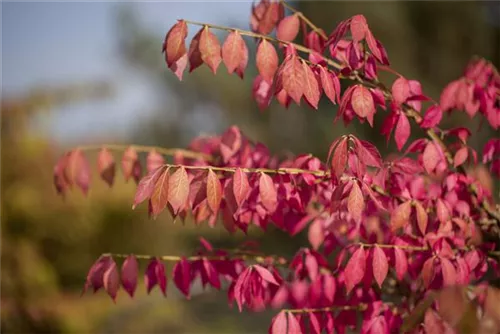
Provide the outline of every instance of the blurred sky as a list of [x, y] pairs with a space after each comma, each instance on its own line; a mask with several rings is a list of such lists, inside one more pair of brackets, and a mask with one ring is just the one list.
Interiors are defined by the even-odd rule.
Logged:
[[[145, 116], [143, 111], [148, 110], [157, 93], [153, 91], [154, 87], [147, 79], [120, 61], [116, 37], [118, 2], [2, 2], [2, 91], [6, 96], [21, 94], [41, 85], [49, 87], [95, 81], [108, 80], [114, 84], [117, 92], [115, 97], [106, 101], [78, 104], [63, 108], [56, 119], [45, 120], [46, 127], [56, 140], [79, 140], [91, 135], [113, 132], [119, 135], [127, 134], [136, 119]], [[135, 3], [133, 5], [142, 23], [156, 34], [164, 35], [177, 19], [182, 18], [213, 23], [245, 22], [249, 19], [251, 2], [247, 1], [216, 2], [204, 1], [168, 1]], [[158, 57], [162, 57], [160, 52], [163, 39], [158, 41]]]

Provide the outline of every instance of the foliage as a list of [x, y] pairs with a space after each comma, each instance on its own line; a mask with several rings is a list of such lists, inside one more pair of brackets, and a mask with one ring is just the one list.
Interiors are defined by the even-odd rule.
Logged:
[[[204, 64], [215, 74], [223, 62], [228, 71], [243, 78], [250, 57], [243, 35], [257, 41], [256, 62], [258, 72], [253, 85], [253, 96], [260, 109], [266, 109], [274, 98], [283, 106], [303, 102], [316, 110], [323, 94], [340, 108], [334, 120], [342, 119], [346, 126], [355, 120], [374, 128], [374, 115], [382, 109], [385, 118], [379, 129], [388, 143], [392, 138], [402, 155], [384, 160], [375, 145], [351, 135], [345, 135], [331, 143], [326, 163], [310, 154], [283, 157], [271, 154], [264, 144], [252, 141], [234, 125], [220, 136], [196, 138], [187, 150], [139, 146], [82, 146], [68, 152], [58, 160], [54, 170], [54, 181], [58, 192], [63, 195], [74, 186], [86, 194], [90, 185], [90, 167], [85, 151], [98, 149], [97, 166], [101, 178], [112, 187], [117, 167], [112, 150], [123, 152], [120, 163], [125, 180], [133, 179], [138, 185], [132, 208], [147, 202], [149, 215], [154, 218], [166, 210], [176, 219], [184, 220], [190, 215], [197, 225], [206, 222], [213, 227], [219, 220], [230, 233], [247, 232], [252, 224], [266, 231], [271, 225], [293, 236], [307, 229], [310, 247], [300, 248], [291, 260], [279, 255], [262, 254], [254, 243], [247, 242], [237, 249], [216, 249], [204, 238], [199, 249], [193, 256], [156, 256], [125, 254], [103, 254], [89, 270], [84, 291], [105, 289], [114, 301], [121, 286], [132, 298], [137, 287], [139, 260], [148, 260], [144, 278], [148, 294], [156, 287], [166, 296], [168, 281], [164, 261], [175, 262], [170, 280], [188, 299], [193, 281], [200, 278], [202, 285], [220, 289], [227, 283], [229, 303], [255, 311], [271, 307], [279, 310], [269, 327], [272, 333], [313, 333], [355, 330], [365, 333], [420, 332], [497, 333], [500, 329], [500, 301], [498, 288], [500, 247], [500, 209], [494, 205], [494, 195], [470, 173], [482, 161], [494, 177], [500, 177], [500, 140], [492, 137], [479, 155], [468, 143], [472, 132], [466, 127], [443, 129], [439, 127], [445, 113], [464, 110], [471, 118], [479, 113], [494, 130], [500, 126], [500, 75], [491, 63], [483, 59], [472, 59], [463, 76], [445, 87], [438, 102], [426, 95], [419, 81], [406, 78], [391, 68], [386, 50], [373, 34], [364, 16], [356, 15], [339, 23], [330, 36], [286, 3], [263, 0], [252, 8], [251, 31], [180, 20], [167, 33], [163, 46], [167, 66], [181, 80], [189, 63], [189, 73]], [[397, 77], [389, 88], [378, 79], [381, 71], [392, 73]], [[187, 48], [185, 42], [189, 25], [202, 26]], [[213, 29], [228, 31], [227, 37], [222, 46]], [[147, 152], [145, 177], [139, 155]], [[354, 83], [342, 92], [340, 80]], [[412, 131], [420, 134], [417, 140], [408, 143]]]

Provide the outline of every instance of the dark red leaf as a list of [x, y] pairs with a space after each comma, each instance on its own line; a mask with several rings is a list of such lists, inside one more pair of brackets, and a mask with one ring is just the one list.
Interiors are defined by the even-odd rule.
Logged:
[[189, 299], [190, 297], [191, 272], [191, 266], [190, 262], [183, 257], [180, 261], [176, 263], [173, 269], [173, 274], [172, 276], [175, 284], [180, 291]]
[[190, 68], [189, 72], [191, 72], [203, 64], [203, 61], [199, 47], [200, 43], [200, 38], [204, 28], [201, 28], [193, 38], [191, 41], [190, 46], [188, 53], [188, 57], [190, 66]]

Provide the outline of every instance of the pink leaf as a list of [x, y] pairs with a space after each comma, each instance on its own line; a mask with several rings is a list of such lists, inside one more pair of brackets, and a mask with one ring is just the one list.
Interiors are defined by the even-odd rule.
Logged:
[[361, 85], [357, 85], [352, 94], [351, 104], [354, 111], [360, 118], [365, 118], [369, 115], [374, 113], [375, 111], [373, 96], [368, 89]]
[[382, 287], [383, 282], [385, 279], [387, 275], [388, 271], [388, 261], [386, 256], [384, 252], [380, 247], [376, 246], [373, 249], [373, 274], [376, 281], [380, 288]]
[[287, 334], [287, 313], [284, 311], [282, 311], [276, 315], [272, 320], [271, 325], [269, 329], [269, 334]]
[[397, 105], [400, 105], [405, 102], [410, 96], [410, 85], [407, 79], [403, 77], [399, 77], [393, 84], [392, 88], [392, 92], [393, 98]]
[[137, 258], [133, 255], [129, 255], [125, 260], [122, 265], [121, 272], [121, 282], [123, 287], [132, 298], [136, 289], [137, 284], [138, 266]]
[[421, 123], [420, 122], [420, 127], [424, 129], [432, 128], [436, 126], [441, 122], [442, 116], [442, 109], [437, 105], [433, 105], [428, 108]]
[[304, 96], [307, 102], [315, 109], [317, 109], [321, 94], [319, 85], [316, 76], [309, 66], [304, 62], [302, 62], [302, 65], [304, 73], [304, 81], [303, 86]]
[[354, 253], [347, 264], [344, 272], [345, 276], [345, 282], [346, 286], [347, 294], [359, 283], [361, 282], [364, 277], [365, 273], [366, 265], [366, 257], [365, 252], [363, 247], [361, 245]]
[[352, 188], [349, 195], [347, 203], [348, 211], [353, 217], [356, 221], [360, 221], [362, 216], [363, 211], [365, 207], [365, 203], [364, 199], [363, 194], [357, 182], [353, 180], [352, 184]]
[[451, 286], [456, 284], [457, 274], [456, 270], [454, 266], [449, 260], [445, 258], [441, 258], [440, 260], [441, 264], [441, 268], [443, 277], [443, 285], [446, 286]]
[[[227, 37], [222, 47], [222, 59], [230, 75], [232, 73], [240, 67], [241, 63], [245, 61], [248, 56], [248, 51], [245, 43], [238, 31], [232, 31]], [[246, 61], [244, 67], [243, 65], [242, 72], [243, 72], [246, 66]]]
[[99, 152], [97, 160], [98, 171], [102, 179], [111, 187], [114, 181], [116, 166], [113, 155], [111, 153], [108, 149], [104, 147]]
[[363, 15], [356, 15], [352, 17], [350, 27], [352, 37], [355, 42], [359, 42], [363, 40], [368, 30], [368, 25], [366, 19]]
[[455, 154], [454, 159], [454, 166], [457, 167], [461, 165], [467, 160], [468, 156], [468, 149], [466, 146], [462, 146]]
[[300, 21], [298, 15], [294, 14], [286, 17], [278, 23], [277, 32], [277, 38], [283, 41], [289, 42], [293, 41], [296, 37], [299, 31], [300, 25]]
[[392, 212], [390, 222], [391, 228], [393, 231], [397, 230], [406, 226], [409, 222], [411, 211], [411, 201], [407, 201], [401, 204]]
[[396, 126], [395, 135], [395, 140], [399, 151], [400, 150], [401, 152], [401, 150], [407, 141], [410, 135], [411, 130], [409, 121], [404, 113], [400, 113], [398, 121]]
[[180, 209], [182, 209], [186, 202], [188, 198], [189, 194], [189, 181], [188, 176], [184, 167], [180, 167], [169, 177], [168, 182], [168, 200], [173, 210], [174, 214], [178, 213]]
[[234, 197], [239, 208], [242, 204], [246, 200], [251, 189], [249, 183], [248, 178], [245, 172], [244, 172], [239, 168], [237, 168], [233, 176], [233, 189]]
[[287, 313], [288, 317], [288, 330], [287, 334], [302, 334], [302, 330], [299, 322], [293, 313], [289, 312]]
[[106, 271], [104, 272], [103, 281], [104, 287], [107, 292], [111, 298], [115, 301], [119, 287], [120, 278], [118, 272], [116, 264], [113, 260], [110, 265]]
[[199, 45], [199, 49], [201, 56], [201, 58], [205, 64], [207, 64], [214, 74], [216, 74], [217, 69], [221, 61], [221, 49], [220, 44], [217, 38], [210, 30], [207, 25], [205, 26], [200, 36]]
[[341, 100], [339, 99], [335, 100], [339, 93], [336, 86], [334, 82], [334, 74], [330, 73], [325, 67], [321, 66], [319, 66], [319, 68], [321, 83], [322, 88], [325, 93], [325, 94], [332, 103], [336, 104], [336, 101]]
[[408, 262], [407, 257], [404, 251], [400, 248], [396, 247], [397, 248], [394, 248], [395, 261], [395, 265], [396, 275], [398, 279], [398, 280], [402, 280], [406, 273], [407, 273], [408, 267]]
[[273, 45], [266, 40], [262, 39], [257, 48], [256, 61], [257, 68], [260, 74], [265, 80], [269, 81], [273, 81], [274, 76], [278, 67], [279, 60], [275, 49]]
[[272, 213], [276, 210], [277, 204], [277, 192], [272, 179], [270, 176], [262, 172], [259, 179], [259, 196], [263, 206], [270, 212], [268, 213]]
[[428, 173], [432, 173], [432, 172], [436, 167], [439, 162], [440, 155], [439, 154], [438, 150], [435, 145], [434, 142], [430, 141], [426, 146], [423, 153], [423, 163], [424, 167], [427, 172]]
[[254, 265], [252, 268], [256, 270], [262, 279], [272, 284], [280, 286], [279, 285], [279, 284], [271, 273], [265, 268], [259, 265]]

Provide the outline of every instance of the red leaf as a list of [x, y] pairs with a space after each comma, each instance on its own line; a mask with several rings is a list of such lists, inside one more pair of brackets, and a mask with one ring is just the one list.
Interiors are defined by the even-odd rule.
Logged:
[[398, 149], [398, 150], [402, 151], [401, 150], [407, 141], [410, 135], [411, 131], [411, 130], [410, 124], [405, 114], [401, 113], [399, 116], [395, 131], [395, 139]]
[[442, 224], [446, 223], [451, 217], [450, 212], [448, 208], [442, 199], [438, 198], [436, 204], [436, 213], [439, 220]]
[[337, 100], [336, 100], [336, 96], [338, 96], [340, 88], [335, 85], [334, 80], [334, 74], [330, 73], [325, 67], [321, 66], [319, 66], [319, 68], [321, 83], [322, 88], [325, 93], [325, 95], [329, 98], [332, 103], [336, 104], [337, 103], [335, 102], [340, 100], [338, 97]]
[[331, 162], [331, 166], [337, 178], [338, 178], [344, 173], [346, 166], [347, 163], [348, 145], [347, 137], [345, 137], [341, 139], [339, 143], [335, 149]]
[[304, 96], [307, 102], [315, 109], [317, 109], [321, 94], [319, 85], [316, 76], [309, 66], [303, 61], [302, 65], [304, 73], [304, 82], [303, 84]]
[[346, 293], [348, 294], [355, 286], [363, 280], [365, 274], [366, 264], [366, 257], [364, 248], [361, 245], [354, 253], [347, 264], [344, 272], [345, 276]]
[[168, 67], [171, 68], [182, 56], [186, 54], [185, 40], [187, 36], [188, 30], [186, 22], [183, 20], [179, 20], [169, 31], [166, 36], [164, 43], [164, 47], [165, 57]]
[[283, 88], [292, 99], [298, 104], [300, 104], [300, 101], [303, 94], [303, 86], [305, 79], [305, 74], [302, 67], [301, 63], [295, 55], [290, 55], [283, 63], [279, 71], [280, 75], [278, 77], [276, 84], [277, 89], [275, 93], [279, 93], [282, 90], [277, 88]]
[[368, 30], [365, 37], [369, 48], [374, 57], [376, 58], [378, 62], [382, 63], [387, 65], [385, 61], [384, 60], [384, 56], [378, 46], [375, 38], [371, 32], [372, 31]]
[[321, 325], [319, 317], [321, 316], [321, 313], [310, 312], [309, 315], [309, 320], [311, 332], [311, 334], [321, 334], [322, 330], [322, 325]]
[[123, 287], [132, 298], [137, 287], [138, 261], [134, 255], [129, 255], [125, 260], [122, 265], [121, 272], [121, 282]]
[[205, 64], [207, 64], [214, 74], [216, 74], [216, 71], [221, 62], [221, 49], [220, 44], [217, 38], [210, 30], [207, 26], [205, 26], [200, 36], [199, 47], [201, 58]]
[[427, 260], [426, 261], [423, 265], [421, 273], [423, 281], [425, 287], [428, 288], [434, 277], [435, 272], [434, 271], [434, 258], [432, 257]]
[[88, 194], [88, 190], [90, 182], [90, 166], [82, 150], [76, 149], [70, 153], [67, 163], [66, 169], [68, 177], [70, 184], [76, 184], [81, 190], [84, 195]]
[[457, 167], [461, 165], [467, 160], [468, 156], [468, 149], [466, 146], [462, 146], [455, 154], [454, 159], [454, 166]]
[[158, 153], [155, 149], [154, 149], [149, 152], [147, 156], [146, 167], [146, 168], [149, 174], [150, 173], [157, 169], [165, 164], [165, 160], [162, 155]]
[[269, 270], [259, 265], [253, 265], [252, 268], [255, 269], [261, 278], [269, 283], [279, 286], [279, 284]]
[[239, 208], [242, 204], [247, 198], [250, 191], [250, 187], [247, 176], [240, 168], [237, 168], [233, 176], [233, 189], [234, 197]]
[[410, 89], [410, 85], [407, 79], [403, 77], [399, 77], [399, 78], [395, 80], [392, 86], [392, 91], [393, 99], [396, 103], [398, 106], [405, 102], [410, 97], [411, 93]]
[[[159, 169], [151, 174], [151, 179], [149, 180], [144, 179], [144, 182], [149, 182], [144, 184], [144, 192], [143, 196], [150, 195], [151, 215], [156, 218], [160, 212], [161, 213], [167, 205], [169, 196], [169, 188], [170, 168], [165, 169]], [[152, 183], [153, 189], [151, 195], [149, 192]], [[135, 195], [138, 196], [138, 193]], [[136, 199], [140, 200], [141, 198]]]
[[397, 248], [394, 248], [395, 261], [395, 265], [396, 275], [398, 279], [398, 280], [402, 280], [408, 269], [408, 262], [407, 257], [403, 250], [400, 248], [395, 247]]
[[302, 330], [299, 322], [293, 313], [288, 312], [288, 332], [285, 333], [290, 334], [302, 334]]
[[329, 37], [327, 43], [327, 45], [332, 45], [333, 49], [345, 34], [349, 28], [352, 19], [348, 19], [340, 22], [332, 33]]
[[442, 118], [443, 112], [442, 114], [442, 109], [437, 105], [431, 105], [427, 110], [420, 125], [421, 128], [425, 129], [432, 128], [438, 125], [440, 122]]
[[347, 207], [349, 212], [356, 221], [361, 221], [363, 211], [365, 207], [365, 203], [364, 199], [363, 194], [357, 182], [353, 180], [352, 184], [352, 188], [348, 197], [347, 203]]
[[213, 213], [216, 214], [219, 210], [222, 197], [222, 187], [220, 182], [216, 174], [209, 168], [207, 179], [207, 198], [208, 204]]
[[275, 188], [274, 183], [271, 177], [265, 173], [261, 173], [259, 180], [259, 196], [262, 204], [270, 214], [276, 210], [277, 204], [277, 192]]
[[394, 231], [406, 226], [409, 222], [411, 211], [411, 201], [406, 201], [398, 206], [392, 213], [390, 222], [391, 228]]
[[376, 281], [380, 288], [382, 287], [383, 282], [385, 279], [387, 275], [388, 271], [388, 261], [386, 256], [384, 252], [380, 247], [376, 246], [373, 249], [373, 274]]
[[368, 25], [366, 19], [363, 15], [356, 15], [352, 17], [350, 27], [352, 37], [355, 42], [359, 42], [363, 40], [365, 37], [368, 30]]
[[[244, 41], [240, 34], [236, 31], [232, 31], [227, 37], [222, 47], [222, 59], [227, 69], [229, 74], [233, 73], [236, 69], [240, 68], [241, 63], [246, 59], [248, 59], [248, 50]], [[242, 71], [243, 72], [246, 66], [246, 60], [244, 65]]]
[[459, 86], [460, 88], [461, 81], [459, 80], [455, 80], [447, 85], [442, 92], [440, 98], [440, 106], [443, 111], [446, 111], [456, 106], [456, 97]]
[[187, 173], [184, 167], [180, 167], [169, 177], [168, 182], [168, 201], [172, 207], [174, 214], [178, 213], [180, 209], [182, 209], [186, 202], [188, 198], [189, 194], [189, 181]]
[[369, 115], [374, 113], [375, 111], [374, 103], [373, 98], [369, 90], [365, 88], [365, 87], [361, 85], [357, 85], [352, 94], [351, 104], [354, 112], [361, 118], [365, 118]]
[[288, 16], [281, 20], [277, 28], [277, 38], [283, 41], [290, 42], [294, 40], [298, 34], [300, 26], [300, 21], [298, 15], [294, 14], [295, 15]]
[[279, 60], [275, 49], [273, 45], [266, 40], [262, 39], [257, 48], [256, 61], [256, 65], [258, 70], [261, 76], [266, 80], [272, 82], [275, 74], [278, 68], [278, 64]]
[[322, 222], [318, 220], [316, 220], [309, 226], [308, 235], [308, 239], [314, 250], [316, 250], [320, 247], [324, 240], [325, 236], [323, 229]]
[[269, 334], [287, 334], [287, 313], [284, 311], [282, 311], [279, 313], [272, 319], [271, 326], [269, 329]]
[[[138, 159], [138, 155], [135, 149], [131, 146], [130, 146], [124, 151], [121, 163], [122, 165], [122, 169], [126, 183], [132, 177], [136, 178], [137, 173], [137, 169], [140, 168], [140, 164]], [[135, 182], [138, 182], [137, 178]]]
[[[161, 168], [150, 173], [143, 178], [142, 178], [137, 187], [132, 208], [135, 209], [136, 206], [152, 196], [155, 189], [155, 186], [163, 171]], [[159, 199], [157, 198], [155, 201]]]
[[426, 231], [428, 222], [428, 217], [427, 213], [425, 209], [420, 202], [416, 201], [415, 204], [417, 220], [418, 225], [419, 229], [424, 236], [426, 235]]
[[382, 158], [379, 152], [376, 147], [372, 144], [364, 140], [360, 140], [356, 138], [355, 140], [357, 149], [357, 155], [361, 162], [367, 165], [374, 167], [382, 168]]
[[146, 270], [145, 277], [145, 283], [147, 290], [148, 295], [157, 284], [165, 297], [166, 295], [167, 280], [165, 273], [165, 268], [164, 264], [155, 258], [150, 261]]
[[446, 286], [451, 286], [456, 284], [457, 275], [456, 270], [454, 266], [449, 260], [445, 258], [441, 258], [440, 260], [441, 264], [441, 268], [443, 277], [443, 285]]
[[104, 274], [108, 269], [114, 261], [110, 256], [101, 256], [92, 266], [89, 271], [87, 275], [86, 282], [82, 294], [83, 295], [89, 287], [92, 287], [94, 293], [104, 286]]
[[104, 272], [103, 281], [104, 287], [110, 297], [115, 301], [119, 287], [120, 282], [119, 284], [120, 279], [117, 268], [116, 264], [113, 260], [110, 265], [106, 271]]
[[434, 142], [430, 141], [426, 146], [423, 153], [423, 164], [425, 169], [427, 173], [432, 173], [432, 172], [436, 167], [439, 162], [439, 158], [440, 156], [438, 150], [435, 145]]
[[191, 72], [203, 64], [203, 61], [201, 55], [200, 49], [199, 49], [201, 33], [203, 32], [204, 28], [201, 28], [193, 38], [191, 41], [190, 46], [188, 53], [188, 57], [190, 66], [190, 68], [189, 72]]
[[97, 159], [97, 165], [98, 171], [102, 179], [111, 187], [114, 181], [116, 166], [113, 155], [111, 153], [107, 148], [103, 147], [99, 152]]
[[191, 272], [191, 266], [190, 262], [186, 260], [183, 256], [180, 261], [176, 263], [173, 269], [173, 279], [175, 284], [180, 291], [189, 299], [190, 297]]

